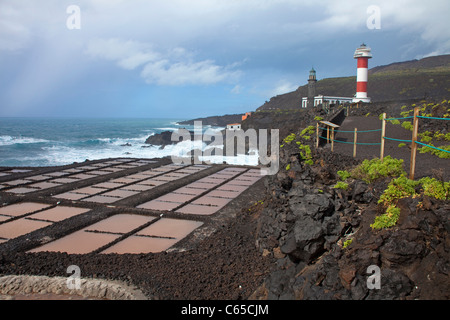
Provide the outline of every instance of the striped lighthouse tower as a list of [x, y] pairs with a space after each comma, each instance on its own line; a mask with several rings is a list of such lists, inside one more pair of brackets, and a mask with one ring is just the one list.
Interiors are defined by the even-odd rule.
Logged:
[[368, 98], [367, 93], [368, 69], [368, 59], [372, 58], [371, 49], [363, 43], [354, 53], [354, 58], [357, 59], [357, 91], [356, 95], [353, 99], [353, 102], [363, 102], [367, 103], [370, 102], [370, 98]]

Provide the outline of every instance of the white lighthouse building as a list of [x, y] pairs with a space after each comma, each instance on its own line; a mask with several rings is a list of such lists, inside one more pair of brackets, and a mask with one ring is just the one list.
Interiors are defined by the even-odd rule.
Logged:
[[372, 58], [371, 49], [363, 43], [359, 48], [357, 48], [354, 54], [354, 58], [357, 59], [357, 90], [356, 95], [353, 99], [353, 103], [362, 102], [367, 103], [371, 101], [367, 94], [368, 70], [368, 60]]
[[318, 94], [320, 95], [316, 95], [316, 85], [317, 81], [316, 76], [316, 71], [312, 68], [309, 75], [308, 84], [308, 97], [302, 97], [302, 108], [312, 107], [316, 107], [320, 105], [338, 105], [352, 102], [352, 98], [350, 97], [333, 96]]

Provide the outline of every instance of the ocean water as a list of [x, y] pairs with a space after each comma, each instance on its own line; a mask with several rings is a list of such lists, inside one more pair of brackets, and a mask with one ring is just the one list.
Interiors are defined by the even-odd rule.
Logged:
[[161, 149], [157, 146], [145, 145], [145, 141], [149, 136], [164, 131], [182, 128], [193, 130], [190, 126], [181, 126], [177, 123], [183, 119], [72, 119], [66, 118], [62, 119], [26, 118], [0, 118], [0, 166], [14, 166], [18, 167], [31, 166], [51, 166], [71, 164], [75, 162], [82, 162], [87, 159], [92, 160], [120, 157], [141, 158], [159, 158], [182, 152], [183, 145], [171, 146]]
[[[145, 141], [149, 136], [166, 131], [174, 131], [181, 128], [193, 131], [195, 126], [181, 125], [177, 123], [185, 119], [123, 119], [111, 118], [107, 119], [31, 118], [0, 118], [0, 167], [37, 167], [66, 165], [87, 160], [94, 160], [110, 158], [158, 158], [174, 156], [182, 156], [194, 148], [204, 150], [208, 147], [208, 142], [196, 142], [184, 141], [174, 145], [169, 145], [162, 149], [158, 146], [145, 145]], [[200, 157], [200, 160], [216, 163], [226, 162], [230, 164], [241, 165], [258, 165], [258, 155], [256, 150], [253, 155], [240, 155], [236, 157], [223, 156]], [[202, 126], [204, 132], [209, 129], [216, 130], [225, 129], [221, 127]]]

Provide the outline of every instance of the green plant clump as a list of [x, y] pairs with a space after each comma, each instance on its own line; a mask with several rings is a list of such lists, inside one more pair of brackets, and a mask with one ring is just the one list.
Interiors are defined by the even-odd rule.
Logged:
[[[439, 146], [440, 150], [435, 149], [428, 146], [424, 146], [418, 149], [419, 151], [419, 153], [430, 153], [444, 159], [450, 159], [450, 145], [446, 145], [448, 146]], [[434, 147], [435, 146], [431, 143], [429, 143], [429, 145]], [[447, 151], [442, 151], [442, 150], [446, 150]]]
[[313, 164], [312, 155], [311, 149], [309, 145], [306, 145], [300, 144], [299, 149], [301, 150], [300, 153], [301, 160], [304, 160], [306, 164], [311, 165]]
[[400, 214], [400, 209], [396, 207], [392, 206], [390, 206], [386, 211], [386, 213], [380, 216], [376, 216], [374, 223], [369, 226], [374, 229], [379, 229], [388, 228], [394, 226], [398, 221]]
[[413, 130], [413, 126], [411, 122], [409, 121], [405, 121], [400, 125], [407, 130], [413, 131], [411, 130]]
[[289, 143], [296, 139], [296, 135], [295, 133], [291, 133], [291, 134], [286, 137], [285, 137], [283, 141], [286, 143]]
[[420, 183], [419, 181], [409, 180], [406, 176], [402, 175], [401, 176], [393, 180], [389, 183], [388, 187], [381, 196], [378, 202], [384, 204], [387, 208], [391, 205], [395, 205], [399, 199], [414, 195], [415, 193], [415, 189]]
[[422, 184], [422, 188], [425, 196], [426, 195], [432, 197], [439, 200], [450, 200], [450, 181], [448, 182], [444, 182], [434, 179], [436, 178], [425, 177], [421, 179], [418, 181]]
[[347, 190], [348, 186], [348, 183], [342, 181], [338, 181], [334, 187], [332, 188], [339, 189]]
[[302, 132], [300, 134], [301, 137], [307, 135], [311, 135], [315, 133], [316, 128], [313, 126], [309, 126], [302, 130]]
[[380, 178], [385, 177], [397, 177], [405, 173], [403, 166], [403, 159], [395, 159], [390, 156], [385, 156], [382, 162], [379, 158], [375, 158], [371, 160], [364, 160], [361, 165], [352, 170], [351, 174], [352, 178], [364, 180], [365, 182], [370, 183]]
[[351, 176], [350, 172], [349, 172], [345, 170], [341, 170], [343, 171], [338, 171], [337, 173], [339, 177], [342, 181], [344, 181], [351, 177]]
[[343, 245], [343, 247], [344, 249], [348, 247], [353, 241], [353, 239], [349, 239], [345, 241]]
[[420, 185], [424, 195], [441, 200], [450, 200], [450, 182], [444, 182], [434, 179], [436, 178], [425, 177], [417, 181], [409, 179], [402, 175], [392, 181], [379, 199], [378, 203], [383, 204], [386, 209], [385, 214], [376, 217], [374, 223], [370, 225], [374, 229], [388, 228], [394, 226], [398, 221], [400, 214], [400, 209], [396, 206], [399, 199], [405, 198], [410, 196], [414, 197], [418, 196], [417, 190]]

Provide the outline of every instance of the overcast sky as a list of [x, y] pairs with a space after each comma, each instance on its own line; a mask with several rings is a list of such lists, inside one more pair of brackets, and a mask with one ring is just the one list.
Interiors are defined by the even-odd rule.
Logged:
[[[189, 119], [194, 117], [238, 113], [254, 110], [275, 95], [292, 91], [307, 82], [308, 73], [313, 65], [319, 78], [356, 75], [356, 62], [353, 58], [354, 51], [363, 41], [372, 48], [373, 57], [368, 67], [450, 53], [450, 1], [446, 0], [341, 0], [163, 0], [0, 0], [0, 116], [152, 117]], [[80, 9], [78, 13], [70, 5], [75, 5]]]

